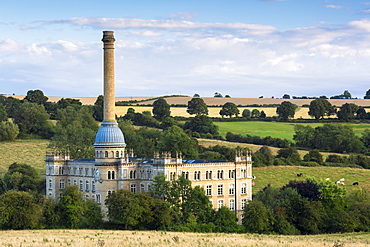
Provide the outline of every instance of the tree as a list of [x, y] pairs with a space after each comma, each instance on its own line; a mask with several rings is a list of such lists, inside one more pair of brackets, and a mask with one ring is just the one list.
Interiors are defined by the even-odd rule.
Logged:
[[217, 97], [222, 98], [223, 97], [221, 93], [215, 92], [214, 95], [214, 97]]
[[100, 122], [104, 120], [103, 119], [104, 97], [103, 95], [99, 95], [96, 100], [93, 107], [93, 116], [95, 120]]
[[197, 93], [196, 93], [192, 96], [195, 97], [199, 97], [201, 96]]
[[208, 115], [208, 110], [207, 106], [202, 98], [192, 98], [188, 103], [187, 112], [191, 115], [195, 114], [196, 115]]
[[44, 105], [45, 103], [48, 99], [48, 97], [44, 96], [44, 93], [40, 90], [36, 89], [38, 90], [29, 90], [27, 93], [26, 97], [24, 99], [31, 103], [35, 103], [40, 105]]
[[11, 229], [15, 230], [36, 228], [37, 227], [42, 213], [41, 206], [35, 203], [35, 199], [30, 193], [10, 190], [0, 196], [0, 229]]
[[361, 119], [367, 119], [368, 117], [368, 113], [367, 115], [366, 111], [364, 107], [359, 107], [357, 111], [356, 112], [356, 118]]
[[242, 117], [246, 118], [250, 118], [251, 116], [251, 111], [248, 109], [244, 109], [242, 113]]
[[297, 162], [301, 160], [300, 156], [296, 148], [292, 147], [287, 147], [289, 148], [283, 148], [278, 150], [277, 158], [285, 158], [289, 161], [293, 162], [293, 163]]
[[344, 104], [343, 104], [339, 111], [337, 113], [338, 119], [342, 120], [347, 121], [354, 118], [355, 117], [354, 115], [358, 109], [358, 105], [351, 103], [346, 103]]
[[49, 119], [49, 115], [46, 111], [43, 105], [39, 105], [35, 103], [30, 103], [26, 101], [18, 106], [15, 110], [13, 117], [13, 122], [19, 126], [20, 133], [27, 134], [32, 134], [39, 135], [44, 138], [51, 138], [47, 135], [49, 135], [52, 127], [48, 121]]
[[197, 144], [197, 140], [188, 136], [180, 127], [176, 126], [172, 126], [163, 132], [163, 140], [159, 143], [159, 147], [160, 151], [165, 152], [171, 152], [171, 153], [173, 157], [177, 154], [182, 153], [184, 158], [193, 158], [193, 159], [198, 157]]
[[370, 90], [369, 88], [366, 92], [366, 95], [365, 93], [364, 99], [370, 99]]
[[154, 101], [153, 106], [152, 112], [155, 118], [159, 121], [161, 121], [170, 116], [171, 112], [170, 111], [170, 106], [166, 101], [165, 99], [161, 98], [157, 99], [159, 100]]
[[231, 211], [228, 207], [224, 206], [223, 206], [217, 210], [214, 216], [214, 220], [211, 222], [215, 224], [215, 231], [220, 232], [226, 233], [230, 233], [237, 232], [238, 228], [237, 220], [238, 222], [238, 220], [235, 214], [235, 212]]
[[248, 203], [244, 209], [242, 223], [245, 228], [247, 232], [254, 233], [266, 233], [270, 231], [271, 229], [271, 212], [266, 208], [262, 202], [257, 200], [253, 200]]
[[351, 93], [347, 90], [345, 90], [343, 94], [343, 97], [346, 99], [351, 99], [352, 98]]
[[4, 105], [0, 103], [0, 122], [5, 121], [9, 120], [8, 119], [8, 114]]
[[11, 122], [6, 121], [2, 121], [1, 123], [0, 121], [0, 141], [14, 141], [17, 137], [19, 133], [19, 129], [17, 125]]
[[290, 99], [290, 95], [288, 94], [284, 94], [282, 98], [285, 99]]
[[305, 154], [303, 158], [304, 158], [304, 161], [311, 161], [319, 163], [317, 164], [322, 164], [323, 160], [323, 156], [322, 155], [318, 150], [314, 149], [312, 150], [311, 150], [306, 154]]
[[260, 111], [257, 109], [253, 109], [251, 113], [251, 117], [254, 118], [259, 118], [260, 116]]
[[163, 172], [159, 172], [158, 174], [153, 177], [153, 182], [151, 186], [149, 191], [149, 195], [155, 198], [163, 200], [167, 200], [167, 199], [169, 195], [170, 182], [167, 181], [166, 178], [165, 174]]
[[37, 186], [39, 178], [39, 176], [36, 169], [26, 164], [20, 164], [14, 163], [9, 166], [8, 170], [4, 175], [4, 181], [8, 190], [32, 191], [37, 191]]
[[82, 193], [79, 191], [77, 186], [67, 186], [67, 187], [63, 192], [58, 205], [61, 215], [61, 220], [63, 225], [68, 228], [72, 228], [73, 229], [78, 227], [81, 222], [83, 218], [84, 209], [84, 205]]
[[281, 118], [285, 121], [286, 121], [290, 118], [294, 118], [295, 112], [298, 107], [298, 106], [288, 101], [283, 101], [279, 107], [278, 105], [276, 112], [279, 116]]
[[209, 133], [213, 135], [218, 135], [218, 126], [213, 123], [211, 118], [207, 117], [209, 116], [202, 115], [198, 115], [186, 122], [184, 126], [184, 129], [188, 129], [192, 131], [193, 132], [201, 133], [205, 134]]
[[309, 110], [308, 114], [313, 117], [317, 120], [324, 118], [325, 116], [329, 116], [335, 113], [335, 109], [327, 99], [319, 98], [310, 102]]
[[225, 103], [219, 113], [222, 117], [225, 116], [229, 116], [231, 118], [233, 115], [238, 116], [239, 112], [238, 108], [237, 107], [234, 103], [230, 102], [226, 102], [228, 103]]
[[260, 118], [266, 118], [266, 113], [262, 110], [260, 113]]

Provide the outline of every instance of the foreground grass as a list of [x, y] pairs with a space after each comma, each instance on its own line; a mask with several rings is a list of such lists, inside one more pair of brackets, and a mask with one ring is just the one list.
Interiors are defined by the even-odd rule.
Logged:
[[46, 140], [17, 140], [13, 142], [0, 142], [0, 174], [5, 173], [10, 165], [16, 162], [16, 163], [27, 164], [37, 169], [37, 170], [41, 176], [45, 176], [45, 156], [47, 145], [50, 143]]
[[1, 231], [0, 246], [13, 246], [32, 247], [45, 246], [49, 247], [60, 246], [77, 246], [81, 247], [102, 246], [169, 246], [216, 246], [220, 247], [227, 246], [284, 247], [288, 246], [297, 247], [313, 247], [330, 246], [361, 247], [369, 246], [370, 242], [370, 233], [364, 233], [335, 234], [325, 235], [299, 236], [264, 235], [256, 234], [236, 234], [214, 233], [188, 233], [153, 231], [129, 231], [107, 230], [24, 230], [20, 231]]

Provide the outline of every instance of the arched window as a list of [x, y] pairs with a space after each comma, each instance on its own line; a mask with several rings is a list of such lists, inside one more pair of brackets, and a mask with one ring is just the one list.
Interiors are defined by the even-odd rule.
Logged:
[[92, 192], [95, 192], [96, 188], [95, 185], [95, 181], [92, 181]]
[[86, 181], [85, 186], [85, 191], [89, 191], [90, 189], [89, 185], [89, 181]]
[[111, 179], [111, 171], [108, 171], [108, 179]]
[[119, 158], [119, 151], [116, 151], [116, 158]]
[[105, 151], [105, 158], [108, 158], [108, 151]]
[[112, 171], [111, 174], [111, 179], [115, 179], [115, 171]]

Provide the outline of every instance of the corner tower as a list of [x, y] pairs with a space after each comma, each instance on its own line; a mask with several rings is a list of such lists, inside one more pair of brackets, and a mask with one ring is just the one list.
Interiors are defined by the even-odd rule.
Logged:
[[[125, 143], [124, 136], [115, 119], [115, 92], [114, 69], [114, 44], [115, 40], [113, 31], [103, 31], [103, 37], [102, 41], [104, 44], [103, 48], [104, 52], [104, 117], [101, 126], [96, 135], [94, 146], [95, 150], [95, 164], [100, 165], [110, 163], [114, 163], [124, 158], [124, 150], [126, 145]], [[98, 179], [101, 179], [100, 175]]]

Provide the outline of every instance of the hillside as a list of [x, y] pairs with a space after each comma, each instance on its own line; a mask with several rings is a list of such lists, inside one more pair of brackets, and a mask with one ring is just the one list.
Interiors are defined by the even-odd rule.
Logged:
[[[228, 98], [206, 97], [201, 97], [205, 102], [208, 106], [217, 105], [222, 105], [228, 102], [232, 102], [238, 105], [251, 105], [256, 104], [260, 105], [279, 104], [284, 101], [289, 101], [299, 106], [305, 105], [309, 105], [312, 99], [295, 99], [263, 98]], [[336, 106], [340, 106], [346, 103], [353, 103], [360, 106], [370, 106], [370, 99], [327, 99], [331, 104]], [[149, 100], [150, 99], [154, 97], [116, 97], [116, 102], [120, 101], [124, 101], [137, 100], [137, 101], [146, 100], [145, 102], [135, 103], [135, 105], [143, 105], [152, 104], [156, 99]], [[168, 104], [182, 104], [186, 105], [188, 101], [192, 100], [192, 97], [167, 97], [166, 100]], [[96, 100], [97, 96], [95, 97], [70, 97], [68, 98], [78, 99], [84, 104], [88, 105], [92, 105]], [[51, 96], [47, 96], [49, 99], [49, 101], [56, 102], [62, 98], [67, 98], [69, 97]], [[21, 99], [25, 97], [24, 95], [3, 95], [6, 96]], [[160, 96], [156, 96], [156, 98]]]

